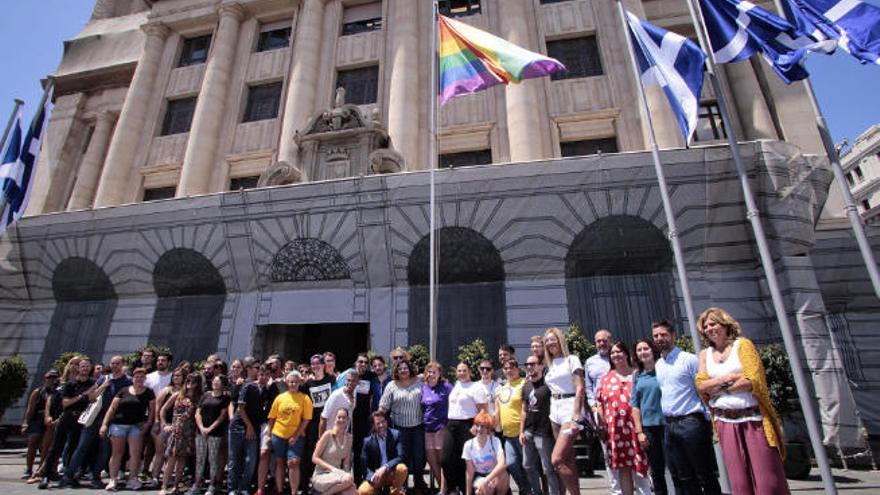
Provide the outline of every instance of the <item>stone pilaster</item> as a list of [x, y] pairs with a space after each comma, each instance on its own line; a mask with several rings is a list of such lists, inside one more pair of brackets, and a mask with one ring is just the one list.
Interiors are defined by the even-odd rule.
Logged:
[[751, 63], [742, 62], [733, 64], [725, 64], [730, 89], [733, 94], [735, 108], [740, 117], [744, 135], [739, 138], [743, 140], [778, 139], [777, 133], [761, 87]]
[[143, 133], [148, 109], [154, 103], [153, 96], [154, 85], [166, 39], [170, 31], [162, 23], [149, 23], [142, 26], [147, 36], [143, 52], [136, 69], [122, 108], [117, 126], [112, 139], [96, 194], [95, 207], [116, 205], [133, 199], [132, 188], [132, 177], [134, 160], [137, 155], [137, 148]]
[[88, 208], [92, 206], [110, 139], [113, 127], [117, 117], [116, 113], [108, 111], [102, 111], [97, 115], [91, 139], [85, 153], [77, 174], [72, 194], [68, 206], [67, 211]]
[[417, 6], [410, 0], [392, 0], [389, 6], [390, 12], [388, 26], [391, 45], [389, 56], [391, 67], [388, 104], [388, 130], [394, 148], [404, 156], [408, 169], [423, 168], [418, 165], [419, 147], [418, 54], [419, 43], [418, 34], [418, 20], [415, 10]]
[[213, 43], [211, 57], [207, 64], [203, 83], [197, 101], [183, 162], [180, 181], [177, 190], [177, 197], [209, 193], [214, 173], [218, 166], [218, 151], [221, 130], [226, 111], [226, 103], [240, 26], [245, 14], [244, 10], [238, 3], [230, 3], [219, 6], [219, 25]]
[[[547, 115], [537, 110], [541, 106], [535, 104], [540, 98], [540, 85], [544, 83], [541, 79], [525, 80], [518, 84], [509, 84], [505, 91], [506, 113], [510, 152], [510, 161], [515, 162], [546, 158], [553, 155], [549, 151], [549, 136], [545, 136], [547, 126], [541, 124], [547, 120]], [[522, 48], [533, 49], [529, 36], [529, 19], [534, 19], [534, 13], [530, 12], [531, 0], [509, 0], [504, 2], [504, 8], [501, 14], [501, 37]]]
[[323, 18], [324, 12], [324, 0], [303, 0], [296, 25], [296, 31], [293, 48], [293, 55], [287, 89], [278, 154], [278, 161], [298, 166], [298, 148], [293, 138], [297, 130], [302, 130], [315, 109], [315, 98], [319, 76]]

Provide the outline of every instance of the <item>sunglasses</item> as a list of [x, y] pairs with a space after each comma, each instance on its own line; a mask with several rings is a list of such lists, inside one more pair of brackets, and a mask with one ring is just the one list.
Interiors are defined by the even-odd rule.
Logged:
[[404, 358], [404, 356], [398, 355], [390, 357], [394, 360], [399, 360]]
[[493, 369], [494, 368], [488, 367], [479, 367], [480, 371], [492, 371]]

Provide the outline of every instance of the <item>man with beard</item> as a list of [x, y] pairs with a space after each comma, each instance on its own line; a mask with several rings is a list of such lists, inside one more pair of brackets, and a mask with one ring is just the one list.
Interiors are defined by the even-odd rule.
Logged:
[[705, 409], [696, 389], [695, 378], [699, 369], [699, 359], [693, 354], [682, 350], [675, 345], [675, 329], [668, 321], [652, 322], [653, 341], [662, 354], [655, 366], [656, 375], [661, 391], [661, 408], [666, 421], [664, 448], [676, 493], [716, 495], [721, 493], [716, 473], [716, 462], [712, 442], [713, 429], [707, 418]]
[[559, 493], [559, 481], [551, 461], [554, 440], [551, 423], [549, 417], [550, 411], [551, 393], [544, 381], [544, 365], [542, 356], [530, 355], [526, 360], [526, 372], [528, 380], [522, 387], [522, 408], [519, 439], [523, 449], [523, 468], [527, 475], [534, 495], [542, 495], [541, 470], [546, 478], [549, 494], [554, 495]]
[[333, 391], [328, 399], [320, 416], [320, 421], [318, 431], [319, 439], [326, 430], [328, 421], [332, 421], [336, 416], [338, 409], [345, 409], [349, 412], [348, 417], [352, 417], [353, 411], [355, 407], [355, 390], [360, 382], [360, 377], [355, 369], [350, 369], [340, 374], [340, 379], [344, 380], [344, 386]]

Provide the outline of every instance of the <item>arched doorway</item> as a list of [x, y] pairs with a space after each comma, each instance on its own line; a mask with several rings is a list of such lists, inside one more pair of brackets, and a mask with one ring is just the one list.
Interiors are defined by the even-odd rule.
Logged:
[[672, 273], [673, 261], [671, 249], [663, 232], [646, 220], [634, 216], [618, 215], [599, 219], [585, 228], [573, 241], [567, 254], [565, 264], [567, 297], [570, 319], [579, 324], [588, 338], [598, 328], [608, 328], [616, 338], [630, 344], [636, 339], [650, 336], [650, 325], [653, 320], [664, 319], [675, 320], [677, 316]]
[[[480, 337], [487, 345], [491, 355], [507, 338], [506, 303], [504, 284], [505, 275], [503, 261], [498, 251], [489, 240], [474, 230], [461, 227], [446, 227], [438, 230], [439, 246], [437, 253], [439, 264], [437, 313], [438, 331], [438, 347], [436, 355], [439, 361], [445, 365], [451, 365], [457, 357], [457, 347]], [[428, 344], [429, 290], [429, 237], [425, 236], [414, 247], [408, 263], [409, 303], [408, 319], [410, 343]]]
[[52, 316], [50, 326], [38, 367], [37, 379], [41, 382], [43, 373], [48, 369], [61, 353], [71, 351], [81, 352], [96, 360], [102, 359], [113, 316], [117, 305], [117, 296], [110, 280], [101, 268], [90, 260], [80, 257], [72, 257], [61, 261], [53, 273], [52, 285], [56, 306]]
[[150, 331], [149, 342], [170, 347], [176, 361], [185, 360], [192, 362], [204, 359], [210, 354], [216, 352], [226, 293], [224, 281], [217, 270], [206, 257], [191, 249], [177, 248], [164, 253], [156, 264], [153, 274], [154, 290], [159, 298]]

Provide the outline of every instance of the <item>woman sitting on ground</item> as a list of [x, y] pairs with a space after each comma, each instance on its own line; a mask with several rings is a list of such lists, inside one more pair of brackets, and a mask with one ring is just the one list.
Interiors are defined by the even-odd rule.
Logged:
[[315, 468], [312, 478], [312, 485], [315, 490], [324, 495], [338, 494], [353, 495], [357, 493], [353, 477], [351, 473], [352, 461], [352, 436], [347, 432], [349, 423], [349, 411], [343, 407], [336, 411], [333, 426], [323, 433], [316, 446], [312, 458]]
[[476, 436], [465, 443], [461, 456], [466, 462], [466, 495], [502, 495], [508, 492], [509, 482], [504, 451], [501, 443], [494, 433], [495, 425], [492, 416], [487, 412], [481, 411], [474, 420], [474, 425], [476, 429]]

